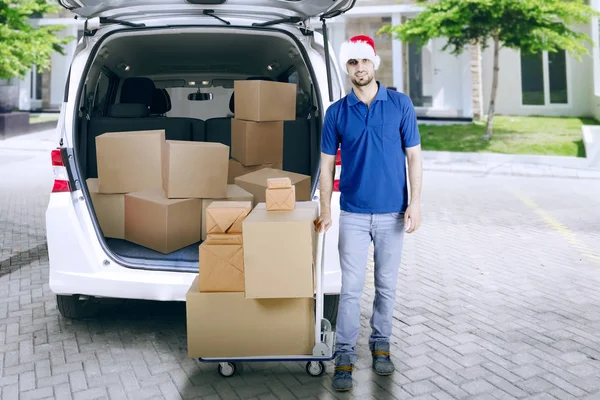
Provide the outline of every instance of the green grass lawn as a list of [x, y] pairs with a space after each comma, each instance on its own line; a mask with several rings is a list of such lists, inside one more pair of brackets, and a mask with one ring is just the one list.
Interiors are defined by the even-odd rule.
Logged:
[[592, 118], [540, 117], [495, 116], [493, 135], [489, 141], [484, 140], [485, 122], [480, 122], [468, 124], [444, 125], [419, 124], [423, 150], [463, 152], [486, 152], [510, 154], [545, 155], [570, 156], [585, 157], [585, 151], [582, 139], [581, 125], [599, 125], [600, 122]]
[[59, 117], [58, 113], [55, 115], [40, 115], [30, 116], [29, 122], [32, 124], [50, 121], [58, 121]]

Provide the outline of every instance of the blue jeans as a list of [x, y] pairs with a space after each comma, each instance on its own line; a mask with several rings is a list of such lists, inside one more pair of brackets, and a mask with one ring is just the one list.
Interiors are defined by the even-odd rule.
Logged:
[[336, 326], [336, 357], [342, 354], [347, 354], [353, 364], [357, 361], [356, 344], [360, 330], [360, 299], [365, 285], [366, 269], [370, 244], [374, 243], [374, 263], [375, 295], [370, 323], [372, 331], [369, 341], [371, 351], [376, 341], [389, 341], [391, 337], [393, 312], [395, 304], [396, 285], [403, 247], [404, 227], [404, 213], [372, 214], [353, 213], [342, 211], [340, 216], [339, 235], [339, 249], [342, 279], [342, 286]]

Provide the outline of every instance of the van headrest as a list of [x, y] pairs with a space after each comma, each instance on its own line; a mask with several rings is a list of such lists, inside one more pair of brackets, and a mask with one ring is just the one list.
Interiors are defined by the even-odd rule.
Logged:
[[132, 77], [125, 79], [122, 87], [120, 101], [122, 103], [140, 103], [149, 106], [152, 104], [152, 100], [155, 88], [155, 84], [151, 79], [143, 77]]
[[[234, 98], [234, 94], [233, 92], [230, 98], [229, 107], [229, 108], [232, 113], [235, 114], [234, 108], [235, 110]], [[273, 81], [273, 79], [268, 77], [249, 77], [245, 80], [258, 80]]]
[[170, 97], [166, 89], [160, 89], [156, 88], [153, 92], [152, 102], [150, 108], [150, 114], [155, 115], [161, 115], [171, 110], [171, 104]]
[[109, 112], [109, 117], [118, 118], [141, 118], [148, 117], [150, 113], [147, 104], [131, 103], [119, 103], [111, 105]]

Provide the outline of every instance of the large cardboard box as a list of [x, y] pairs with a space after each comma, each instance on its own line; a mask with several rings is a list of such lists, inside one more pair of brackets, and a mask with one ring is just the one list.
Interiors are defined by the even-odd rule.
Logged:
[[191, 358], [302, 355], [311, 355], [315, 344], [314, 331], [315, 319], [313, 298], [290, 299], [246, 299], [243, 292], [203, 293], [199, 291], [199, 280], [197, 276], [186, 295], [186, 308], [188, 356]]
[[231, 125], [231, 157], [239, 161], [246, 166], [259, 165], [267, 163], [283, 163], [283, 131], [284, 133], [283, 121], [262, 122], [246, 121], [238, 119], [233, 119]]
[[235, 178], [235, 184], [241, 187], [253, 195], [255, 204], [266, 202], [266, 190], [268, 186], [267, 179], [272, 178], [289, 177], [292, 183], [295, 187], [296, 201], [311, 201], [311, 176], [270, 168], [263, 168], [261, 169]]
[[165, 145], [164, 172], [164, 189], [168, 198], [221, 198], [227, 196], [227, 190], [229, 147], [221, 143], [167, 140]]
[[141, 191], [163, 187], [162, 174], [162, 155], [165, 139], [165, 130], [153, 130], [151, 131], [112, 132], [101, 134], [95, 138], [97, 156], [98, 184], [99, 193], [125, 193]]
[[283, 121], [296, 119], [296, 99], [297, 93], [296, 84], [289, 83], [255, 80], [249, 80], [245, 81], [234, 81], [235, 105], [235, 118], [239, 119], [259, 122], [266, 121]]
[[245, 288], [246, 298], [289, 298], [310, 297], [314, 296], [314, 266], [317, 235], [314, 226], [314, 222], [318, 215], [318, 204], [314, 202], [298, 202], [295, 209], [291, 211], [268, 211], [264, 203], [259, 203], [245, 219], [242, 224], [244, 251]]
[[162, 188], [125, 194], [125, 239], [129, 241], [149, 248], [165, 254], [172, 252], [200, 241], [201, 203], [201, 199], [168, 199]]
[[245, 190], [234, 184], [227, 184], [227, 197], [220, 199], [202, 199], [202, 219], [201, 224], [202, 228], [202, 240], [205, 240], [207, 238], [206, 227], [206, 209], [212, 202], [217, 201], [251, 201], [251, 207], [255, 206], [254, 205], [254, 199], [253, 195]]
[[[200, 245], [199, 250], [199, 290], [202, 292], [244, 292], [244, 270], [243, 249], [242, 244], [229, 244], [226, 239], [217, 238], [212, 240], [208, 240]], [[236, 241], [241, 242], [241, 234], [223, 235], [224, 236], [232, 236], [231, 241]]]
[[252, 209], [252, 201], [215, 201], [207, 207], [205, 216], [206, 224], [206, 230], [207, 234], [216, 233], [242, 233], [242, 222], [250, 212]]
[[103, 194], [99, 193], [98, 182], [96, 178], [89, 178], [86, 182], [91, 199], [96, 215], [98, 221], [102, 230], [104, 237], [111, 238], [124, 239], [125, 232], [124, 223], [124, 194]]
[[248, 173], [256, 171], [266, 167], [271, 168], [278, 169], [282, 170], [282, 163], [269, 163], [258, 165], [250, 166], [246, 166], [237, 160], [233, 159], [229, 159], [228, 184], [234, 184], [236, 177], [244, 175]]

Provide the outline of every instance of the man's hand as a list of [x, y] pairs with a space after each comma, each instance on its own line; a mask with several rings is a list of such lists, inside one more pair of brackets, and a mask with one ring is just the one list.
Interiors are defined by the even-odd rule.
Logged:
[[404, 223], [405, 228], [407, 233], [411, 233], [416, 231], [420, 227], [421, 223], [421, 211], [420, 204], [416, 203], [408, 206], [405, 212]]
[[324, 231], [325, 232], [331, 227], [332, 223], [331, 217], [329, 213], [322, 213], [314, 222], [315, 226], [315, 230], [318, 232]]

